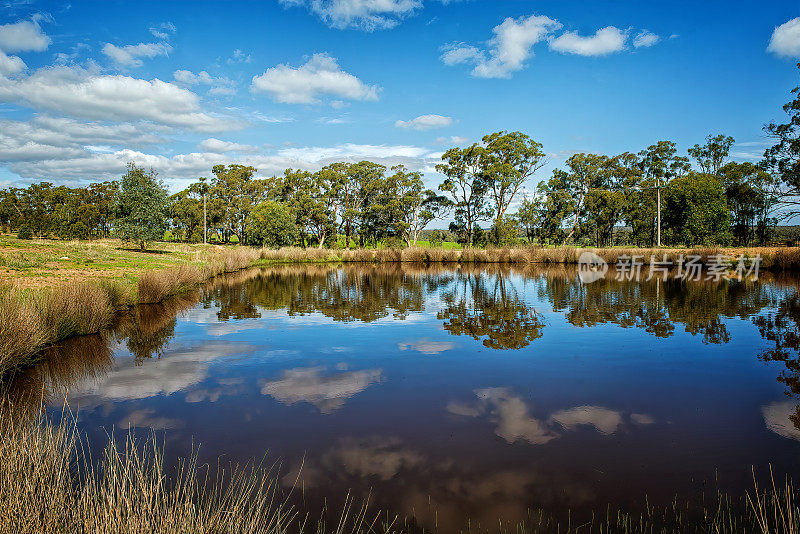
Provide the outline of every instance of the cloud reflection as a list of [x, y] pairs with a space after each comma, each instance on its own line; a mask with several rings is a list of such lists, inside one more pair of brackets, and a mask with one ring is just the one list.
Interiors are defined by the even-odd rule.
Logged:
[[[621, 412], [604, 407], [584, 405], [558, 411], [545, 418], [538, 418], [531, 415], [528, 407], [522, 397], [516, 394], [509, 387], [495, 387], [474, 390], [479, 402], [471, 404], [453, 401], [447, 404], [446, 410], [451, 414], [466, 417], [486, 417], [496, 425], [495, 433], [509, 443], [524, 441], [536, 445], [542, 445], [561, 437], [568, 431], [574, 431], [581, 427], [591, 427], [603, 435], [612, 435], [625, 426], [625, 420]], [[630, 422], [637, 425], [650, 425], [655, 421], [650, 415], [636, 413], [629, 416]]]
[[283, 371], [281, 378], [274, 380], [260, 380], [261, 393], [270, 396], [287, 405], [291, 405], [302, 402], [313, 404], [322, 414], [329, 414], [341, 408], [348, 399], [361, 392], [371, 385], [382, 381], [383, 373], [382, 369], [374, 369], [355, 371], [341, 371], [329, 372], [326, 367], [295, 368]]

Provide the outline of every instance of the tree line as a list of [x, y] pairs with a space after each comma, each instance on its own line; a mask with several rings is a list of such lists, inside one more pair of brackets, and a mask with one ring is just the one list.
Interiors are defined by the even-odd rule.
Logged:
[[436, 169], [444, 178], [435, 191], [424, 186], [422, 174], [399, 165], [390, 168], [371, 161], [333, 163], [314, 172], [288, 168], [280, 177], [256, 178], [256, 168], [237, 164], [213, 166], [210, 178], [202, 178], [171, 197], [153, 170], [147, 171], [131, 163], [122, 179], [73, 188], [45, 182], [0, 190], [0, 226], [24, 238], [35, 236], [82, 239], [116, 236], [145, 248], [147, 242], [163, 238], [167, 229], [176, 240], [191, 242], [207, 240], [271, 246], [369, 246], [382, 242], [400, 246], [414, 246], [432, 220], [452, 218], [449, 231], [464, 247], [523, 243], [614, 246], [618, 228], [625, 226], [628, 243], [639, 246], [672, 245], [765, 245], [778, 222], [797, 214], [800, 189], [800, 87], [784, 109], [789, 119], [786, 124], [767, 124], [763, 130], [775, 141], [759, 163], [731, 161], [732, 136], [712, 135], [680, 156], [674, 142], [662, 140], [640, 151], [614, 155], [577, 153], [530, 192], [524, 186], [548, 161], [542, 145], [521, 132], [497, 132], [484, 136], [480, 143], [445, 150]]

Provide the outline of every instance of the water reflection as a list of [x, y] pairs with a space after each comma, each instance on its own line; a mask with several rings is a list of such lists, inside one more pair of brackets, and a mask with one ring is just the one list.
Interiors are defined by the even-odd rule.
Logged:
[[425, 528], [457, 529], [467, 516], [484, 524], [523, 519], [529, 508], [595, 506], [659, 494], [647, 485], [658, 479], [666, 498], [674, 496], [674, 484], [701, 479], [718, 464], [746, 472], [754, 450], [779, 463], [800, 438], [797, 400], [779, 398], [784, 387], [792, 397], [800, 396], [800, 303], [796, 278], [762, 277], [761, 282], [621, 282], [610, 276], [588, 285], [581, 284], [574, 269], [559, 267], [466, 266], [455, 268], [385, 265], [312, 266], [253, 269], [215, 280], [202, 290], [160, 304], [136, 307], [106, 335], [71, 339], [46, 351], [39, 366], [26, 370], [6, 385], [9, 397], [21, 412], [35, 413], [42, 395], [49, 406], [60, 409], [65, 399], [89, 429], [138, 427], [168, 431], [175, 444], [202, 443], [210, 461], [219, 454], [245, 461], [271, 450], [292, 467], [282, 481], [323, 497], [353, 489], [366, 495], [372, 487], [380, 504], [411, 516]]

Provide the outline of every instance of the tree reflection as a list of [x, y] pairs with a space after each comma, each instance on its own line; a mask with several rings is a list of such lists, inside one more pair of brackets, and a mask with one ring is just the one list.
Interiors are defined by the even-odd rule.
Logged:
[[702, 336], [704, 343], [721, 344], [729, 342], [731, 337], [723, 319], [733, 317], [748, 318], [769, 304], [770, 299], [763, 285], [724, 280], [719, 282], [668, 280], [655, 279], [641, 282], [619, 281], [610, 276], [589, 284], [582, 284], [577, 277], [543, 277], [539, 289], [539, 298], [550, 300], [555, 311], [564, 312], [568, 321], [575, 326], [584, 327], [607, 323], [616, 324], [625, 328], [639, 328], [658, 337], [665, 338], [674, 335], [676, 325], [681, 325], [686, 333]]
[[445, 308], [437, 314], [437, 318], [444, 321], [443, 328], [454, 335], [467, 335], [477, 340], [482, 340], [484, 346], [494, 349], [521, 349], [542, 336], [542, 331], [545, 325], [540, 315], [522, 299], [515, 288], [507, 282], [507, 274], [499, 270], [496, 275], [490, 278], [480, 272], [475, 274], [461, 273], [451, 289], [443, 294]]

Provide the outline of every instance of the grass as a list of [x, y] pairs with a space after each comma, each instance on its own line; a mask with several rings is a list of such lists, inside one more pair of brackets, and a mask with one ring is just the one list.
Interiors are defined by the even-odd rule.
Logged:
[[[32, 419], [1, 417], [0, 442], [0, 533], [80, 532], [87, 533], [261, 533], [312, 532], [319, 534], [424, 532], [412, 519], [372, 510], [367, 502], [357, 503], [348, 494], [341, 511], [304, 510], [293, 505], [293, 489], [285, 490], [280, 486], [279, 465], [261, 461], [242, 467], [235, 465], [199, 466], [192, 452], [179, 460], [174, 470], [166, 469], [162, 448], [152, 432], [146, 440], [136, 442], [131, 431], [123, 441], [110, 436], [100, 458], [91, 458], [85, 441], [68, 412], [55, 425], [40, 414]], [[560, 532], [613, 533], [717, 532], [796, 533], [800, 527], [800, 511], [796, 503], [796, 492], [788, 479], [780, 485], [770, 476], [770, 485], [763, 489], [755, 482], [753, 490], [736, 500], [721, 493], [697, 506], [673, 504], [662, 508], [648, 506], [642, 513], [632, 514], [607, 508], [580, 522], [571, 517], [559, 520], [542, 511], [531, 510], [523, 523], [474, 524], [465, 516], [461, 532], [510, 532], [521, 533]]]
[[0, 436], [0, 501], [4, 510], [0, 517], [0, 533], [76, 532], [93, 533], [279, 533], [304, 530], [342, 534], [349, 532], [389, 532], [391, 528], [381, 528], [376, 517], [368, 521], [366, 506], [353, 507], [350, 500], [333, 528], [325, 528], [324, 523], [314, 525], [289, 503], [272, 468], [259, 464], [222, 470], [212, 479], [198, 467], [193, 454], [181, 462], [174, 473], [167, 473], [164, 467], [163, 454], [154, 437], [143, 443], [135, 444], [131, 435], [121, 444], [111, 437], [98, 463], [88, 456], [75, 428], [66, 424], [52, 425], [40, 418], [33, 422], [13, 422], [5, 425]]
[[[204, 251], [204, 255], [195, 254], [193, 262], [174, 260], [172, 266], [162, 267], [162, 263], [150, 264], [133, 273], [138, 277], [135, 283], [124, 283], [109, 277], [89, 278], [54, 285], [37, 290], [14, 284], [0, 285], [0, 379], [13, 370], [31, 364], [46, 346], [73, 336], [97, 333], [107, 328], [119, 311], [140, 303], [157, 303], [168, 297], [190, 290], [205, 281], [218, 275], [243, 269], [253, 264], [260, 254], [256, 249], [236, 247], [227, 249], [223, 248]], [[60, 253], [58, 246], [51, 253]]]

